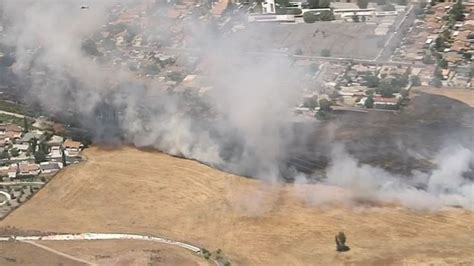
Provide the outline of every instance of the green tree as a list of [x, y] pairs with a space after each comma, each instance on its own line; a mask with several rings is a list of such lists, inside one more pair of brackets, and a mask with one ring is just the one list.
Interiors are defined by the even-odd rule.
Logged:
[[34, 153], [35, 161], [36, 163], [40, 163], [46, 161], [46, 155], [42, 150], [38, 150], [38, 151]]
[[378, 77], [371, 74], [366, 76], [365, 75], [366, 86], [369, 88], [373, 88], [377, 87], [379, 83], [379, 79]]
[[205, 259], [209, 259], [211, 256], [211, 254], [207, 249], [203, 248], [202, 247], [201, 252], [203, 255]]
[[420, 78], [416, 75], [412, 75], [410, 78], [411, 82], [413, 86], [420, 86], [421, 84]]
[[34, 153], [35, 152], [37, 147], [37, 143], [38, 139], [36, 137], [32, 138], [29, 142], [31, 151]]
[[434, 77], [436, 77], [440, 79], [444, 79], [443, 78], [442, 70], [438, 67], [436, 67], [434, 71]]
[[303, 55], [303, 50], [301, 48], [297, 48], [294, 53], [294, 55]]
[[331, 107], [331, 102], [327, 99], [323, 98], [319, 100], [319, 103], [320, 111], [327, 112], [331, 111], [332, 110]]
[[391, 83], [394, 88], [401, 88], [407, 86], [409, 82], [409, 76], [406, 72], [405, 74], [396, 76], [396, 77], [391, 80]]
[[461, 0], [458, 0], [453, 6], [449, 12], [450, 16], [450, 19], [454, 21], [460, 21], [464, 20], [465, 15], [464, 14], [464, 5], [463, 5]]
[[324, 10], [323, 12], [322, 10], [319, 16], [321, 21], [331, 21], [335, 20], [335, 16], [333, 12], [332, 11]]
[[390, 80], [386, 79], [384, 79], [379, 83], [378, 90], [380, 94], [384, 97], [391, 97], [395, 91], [392, 84]]
[[309, 98], [306, 98], [303, 104], [303, 106], [314, 110], [317, 106], [318, 108], [318, 98], [317, 96], [313, 96]]
[[10, 151], [11, 156], [14, 157], [18, 157], [20, 153], [20, 151], [16, 148], [12, 148]]
[[314, 23], [319, 20], [319, 16], [315, 14], [312, 12], [305, 12], [303, 15], [303, 19], [305, 23]]
[[50, 150], [49, 144], [46, 142], [44, 141], [40, 143], [39, 148], [42, 151], [46, 154], [48, 154]]
[[23, 117], [23, 128], [25, 133], [29, 131], [29, 122], [27, 118], [25, 117]]
[[469, 61], [472, 59], [472, 54], [468, 52], [464, 52], [466, 53], [463, 53], [463, 58]]
[[368, 7], [369, 1], [367, 0], [357, 0], [357, 4], [359, 8], [364, 9], [366, 9]]
[[277, 9], [277, 14], [282, 13], [280, 14], [293, 15], [301, 15], [302, 13], [302, 9], [298, 8], [287, 8], [283, 9]]
[[349, 250], [349, 246], [348, 248], [345, 243], [346, 243], [346, 237], [344, 233], [343, 232], [339, 232], [335, 237], [335, 239], [337, 247], [337, 251], [340, 252], [348, 251]]
[[7, 149], [4, 149], [0, 154], [0, 159], [9, 159], [10, 157], [10, 155]]
[[371, 96], [373, 95], [369, 96], [366, 100], [364, 104], [366, 108], [373, 108], [374, 104], [373, 96]]
[[322, 49], [321, 52], [321, 56], [326, 57], [330, 57], [331, 55], [331, 53], [329, 49]]
[[63, 146], [61, 146], [61, 151], [62, 159], [63, 167], [67, 166], [67, 160], [65, 150]]
[[438, 60], [438, 67], [445, 69], [448, 67], [448, 63], [445, 59], [441, 58], [443, 59]]
[[92, 40], [89, 39], [85, 41], [82, 44], [81, 48], [86, 55], [95, 56], [99, 56], [100, 54], [100, 52], [98, 51], [96, 43]]
[[451, 36], [451, 31], [450, 33], [449, 29], [445, 29], [441, 34], [441, 35], [444, 39], [445, 40], [449, 40]]
[[437, 51], [442, 52], [445, 48], [445, 41], [447, 41], [443, 38], [445, 37], [439, 36], [437, 37], [439, 38], [436, 38], [434, 47]]

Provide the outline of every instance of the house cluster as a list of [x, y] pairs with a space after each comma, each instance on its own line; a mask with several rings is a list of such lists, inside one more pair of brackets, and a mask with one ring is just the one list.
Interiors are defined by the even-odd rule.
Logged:
[[[335, 82], [330, 82], [326, 83], [326, 87], [331, 87], [334, 91], [330, 95], [337, 100], [337, 103], [342, 106], [355, 107], [362, 107], [384, 109], [398, 109], [401, 101], [406, 97], [411, 86], [412, 82], [419, 73], [421, 69], [401, 66], [387, 65], [380, 66], [357, 64], [348, 64], [342, 73], [336, 77]], [[370, 104], [366, 101], [369, 100]]]
[[40, 175], [45, 175], [52, 174], [60, 170], [66, 162], [66, 164], [80, 160], [80, 153], [83, 147], [82, 143], [69, 139], [65, 139], [58, 135], [52, 135], [48, 132], [37, 129], [29, 129], [30, 126], [25, 121], [25, 126], [21, 127], [12, 123], [0, 124], [0, 162], [2, 166], [0, 168], [0, 178], [10, 180], [18, 178], [33, 177]]
[[[395, 53], [395, 59], [407, 60], [413, 62], [423, 63], [428, 66], [420, 75], [421, 85], [431, 85], [461, 87], [472, 87], [471, 76], [472, 78], [472, 55], [474, 52], [474, 3], [466, 2], [459, 7], [457, 3], [449, 2], [444, 3], [439, 3], [433, 6], [428, 5], [418, 11], [418, 17], [408, 34], [402, 41], [401, 45]], [[433, 83], [433, 76], [439, 80], [437, 85]]]
[[423, 68], [417, 68], [394, 64], [390, 65], [382, 65], [326, 62], [318, 67], [312, 69], [319, 82], [316, 90], [303, 90], [302, 102], [294, 110], [295, 114], [313, 117], [319, 109], [319, 100], [325, 99], [332, 103], [333, 106], [344, 109], [357, 110], [360, 108], [369, 108], [389, 110], [396, 110], [407, 101], [404, 99], [408, 96], [411, 85], [418, 82], [418, 76]]
[[195, 41], [196, 36], [191, 34], [184, 34], [184, 24], [189, 16], [198, 17], [198, 21], [207, 22], [223, 13], [223, 6], [227, 7], [227, 1], [212, 2], [210, 7], [188, 0], [184, 1], [170, 1], [157, 3], [157, 1], [142, 1], [138, 3], [131, 3], [126, 6], [118, 4], [111, 11], [108, 23], [103, 26], [100, 32], [93, 35], [88, 41], [92, 48], [90, 54], [105, 66], [109, 65], [112, 69], [121, 68], [130, 71], [154, 88], [165, 90], [175, 87], [184, 80], [188, 83], [196, 83], [200, 78], [194, 79], [194, 76], [186, 77], [197, 67], [198, 59], [193, 56], [180, 56], [183, 52], [181, 48], [185, 48], [187, 44], [192, 45]]

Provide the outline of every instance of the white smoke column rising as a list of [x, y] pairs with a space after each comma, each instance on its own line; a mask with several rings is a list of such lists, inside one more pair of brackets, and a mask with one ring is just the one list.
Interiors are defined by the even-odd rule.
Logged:
[[327, 184], [337, 185], [347, 189], [353, 193], [355, 199], [363, 199], [387, 202], [395, 202], [407, 207], [418, 209], [437, 209], [450, 206], [460, 206], [467, 209], [474, 210], [474, 185], [473, 181], [463, 177], [462, 174], [468, 171], [474, 155], [470, 150], [460, 146], [450, 146], [439, 153], [435, 161], [438, 167], [431, 174], [415, 173], [410, 177], [393, 175], [379, 168], [360, 163], [353, 157], [347, 153], [342, 144], [336, 144], [331, 153], [331, 164], [327, 170]]
[[[104, 66], [85, 55], [81, 48], [82, 41], [99, 32], [107, 21], [109, 8], [118, 3], [126, 4], [141, 1], [109, 0], [102, 1], [48, 0], [42, 1], [27, 0], [23, 1], [6, 1], [5, 7], [13, 25], [7, 34], [10, 38], [1, 41], [15, 47], [17, 63], [13, 66], [19, 77], [33, 81], [27, 93], [38, 100], [46, 111], [53, 113], [69, 112], [77, 114], [91, 125], [92, 129], [101, 127], [104, 121], [97, 121], [95, 110], [105, 102], [113, 108], [120, 109], [120, 129], [127, 141], [138, 146], [151, 146], [168, 153], [198, 160], [210, 164], [219, 166], [225, 163], [222, 154], [226, 131], [231, 131], [240, 142], [241, 152], [225, 158], [226, 169], [241, 173], [248, 173], [273, 182], [280, 178], [278, 166], [286, 144], [293, 140], [288, 127], [297, 94], [294, 84], [289, 84], [297, 75], [289, 59], [274, 60], [258, 59], [241, 53], [239, 48], [246, 40], [235, 40], [215, 39], [212, 30], [202, 29], [191, 19], [186, 23], [193, 26], [188, 29], [189, 37], [193, 37], [201, 52], [201, 57], [209, 61], [211, 68], [207, 76], [213, 89], [206, 98], [220, 116], [206, 128], [190, 114], [184, 114], [181, 100], [164, 92], [160, 93], [153, 90], [153, 86], [145, 87], [143, 80], [138, 80], [128, 71], [117, 66]], [[221, 140], [212, 136], [211, 131], [221, 133]], [[90, 5], [89, 9], [81, 10], [80, 5]], [[148, 116], [143, 115], [143, 109], [151, 110]], [[131, 83], [135, 86], [122, 85]], [[121, 92], [116, 92], [118, 86]]]

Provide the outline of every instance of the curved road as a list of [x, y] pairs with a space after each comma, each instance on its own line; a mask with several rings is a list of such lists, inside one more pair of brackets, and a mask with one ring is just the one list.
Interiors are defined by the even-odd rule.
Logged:
[[171, 240], [159, 237], [130, 234], [101, 233], [82, 233], [78, 234], [59, 234], [55, 235], [35, 236], [22, 236], [0, 237], [0, 241], [7, 241], [11, 240], [24, 241], [52, 241], [91, 240], [142, 240], [147, 241], [158, 242], [166, 244], [178, 246], [194, 252], [198, 253], [202, 250], [199, 247], [185, 243]]
[[0, 202], [0, 206], [4, 205], [5, 204], [9, 201], [11, 200], [11, 198], [10, 194], [7, 193], [3, 191], [0, 191], [0, 194], [4, 196], [6, 199], [4, 201]]
[[[32, 244], [35, 243], [31, 241], [69, 241], [92, 240], [136, 240], [156, 242], [177, 246], [191, 251], [197, 254], [201, 255], [202, 248], [189, 244], [160, 237], [144, 235], [132, 234], [108, 233], [80, 233], [78, 234], [62, 234], [39, 236], [20, 236], [0, 237], [0, 241], [11, 241], [13, 240], [20, 241]], [[211, 259], [216, 265], [220, 265], [215, 259]]]

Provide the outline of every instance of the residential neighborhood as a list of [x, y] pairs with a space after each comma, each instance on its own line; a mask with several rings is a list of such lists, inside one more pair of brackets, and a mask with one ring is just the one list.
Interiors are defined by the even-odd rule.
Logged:
[[[132, 71], [141, 79], [147, 80], [148, 86], [158, 90], [180, 93], [187, 91], [195, 92], [203, 97], [214, 88], [206, 76], [209, 71], [205, 59], [193, 54], [190, 46], [194, 41], [191, 36], [182, 34], [188, 19], [199, 13], [199, 22], [214, 24], [221, 33], [232, 38], [241, 34], [252, 34], [252, 28], [280, 26], [288, 30], [289, 37], [280, 42], [278, 34], [266, 36], [281, 51], [294, 57], [294, 66], [308, 69], [304, 85], [294, 89], [302, 89], [302, 104], [296, 107], [299, 113], [307, 107], [304, 103], [308, 97], [326, 98], [333, 106], [397, 110], [408, 102], [411, 87], [422, 86], [471, 87], [471, 48], [470, 36], [473, 17], [470, 3], [462, 3], [462, 17], [453, 18], [453, 9], [460, 9], [456, 3], [414, 3], [409, 5], [405, 2], [330, 2], [318, 5], [311, 3], [290, 2], [284, 9], [280, 3], [270, 0], [260, 5], [219, 1], [211, 4], [210, 10], [191, 1], [178, 4], [168, 4], [162, 9], [153, 1], [145, 1], [131, 7], [118, 5], [110, 12], [110, 20], [101, 31], [85, 42], [83, 47], [87, 53], [104, 63], [108, 62]], [[350, 42], [359, 46], [340, 50], [330, 42], [341, 40], [343, 34], [337, 27], [350, 27], [358, 26], [359, 36], [364, 36], [361, 30], [368, 32], [366, 37]], [[165, 28], [153, 33], [146, 29], [154, 23], [165, 24]], [[311, 34], [315, 41], [308, 44], [306, 33]], [[324, 57], [333, 58], [337, 56], [349, 57], [326, 61]], [[59, 156], [57, 148], [51, 149], [55, 157]], [[288, 41], [305, 44], [288, 46]], [[356, 54], [349, 55], [356, 51], [360, 57], [359, 62]], [[315, 28], [309, 32], [308, 24]], [[325, 23], [321, 30], [318, 23]], [[368, 47], [365, 53], [362, 47]], [[398, 34], [405, 34], [402, 39]], [[263, 20], [267, 24], [259, 24]]]
[[[0, 194], [4, 197], [0, 203], [0, 217], [6, 215], [12, 210], [25, 201], [45, 184], [59, 171], [64, 167], [68, 165], [77, 163], [81, 161], [81, 152], [84, 147], [81, 143], [60, 135], [56, 135], [52, 127], [44, 127], [45, 118], [40, 116], [37, 120], [23, 115], [23, 125], [18, 125], [10, 121], [18, 121], [18, 119], [8, 119], [8, 116], [3, 116], [4, 121], [0, 124]], [[48, 120], [49, 124], [54, 124]], [[40, 126], [40, 129], [34, 126]]]
[[420, 74], [421, 85], [424, 86], [467, 88], [473, 88], [471, 80], [473, 67], [471, 58], [473, 50], [474, 37], [473, 33], [474, 27], [474, 3], [462, 3], [447, 2], [432, 5], [428, 4], [421, 6], [417, 9], [417, 18], [398, 48], [392, 57], [397, 60], [404, 60], [418, 63], [422, 63], [426, 65], [422, 70]]

